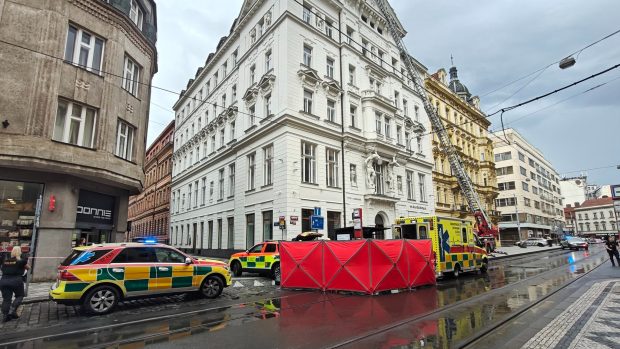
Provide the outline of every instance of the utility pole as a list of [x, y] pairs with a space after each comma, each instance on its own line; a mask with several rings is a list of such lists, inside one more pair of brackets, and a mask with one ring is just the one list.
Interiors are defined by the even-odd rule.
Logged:
[[518, 239], [521, 240], [520, 229], [520, 221], [518, 209], [518, 203], [517, 201], [516, 194], [513, 194], [513, 196], [515, 200], [515, 208], [517, 221], [517, 225]]

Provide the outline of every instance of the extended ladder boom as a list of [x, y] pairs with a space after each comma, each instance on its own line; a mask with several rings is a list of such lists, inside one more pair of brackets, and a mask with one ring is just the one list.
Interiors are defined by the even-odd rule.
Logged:
[[[476, 217], [480, 231], [490, 229], [489, 220], [487, 215], [482, 206], [478, 195], [458, 153], [450, 139], [448, 133], [437, 112], [431, 104], [424, 87], [424, 82], [414, 65], [413, 58], [409, 55], [407, 50], [400, 35], [396, 19], [392, 14], [390, 6], [386, 0], [374, 0], [376, 4], [379, 8], [386, 20], [388, 29], [398, 48], [407, 72], [412, 80], [414, 90], [421, 96], [425, 110], [431, 122], [432, 129], [436, 133], [442, 147], [446, 151], [451, 168], [468, 203], [470, 208]], [[479, 222], [482, 218], [486, 222]]]

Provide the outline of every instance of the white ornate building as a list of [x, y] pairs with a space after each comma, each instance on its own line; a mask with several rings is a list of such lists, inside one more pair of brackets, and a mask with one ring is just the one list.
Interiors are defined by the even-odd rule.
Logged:
[[[310, 231], [310, 217], [318, 206], [325, 221], [324, 234], [338, 227], [353, 226], [351, 215], [354, 209], [363, 208], [363, 226], [390, 227], [397, 216], [431, 214], [434, 210], [429, 123], [420, 99], [402, 78], [401, 58], [381, 16], [369, 1], [303, 1], [276, 1], [246, 0], [228, 35], [220, 40], [216, 52], [209, 55], [204, 67], [199, 68], [174, 106], [176, 121], [171, 214], [171, 245], [213, 255], [251, 247], [254, 243], [269, 239], [290, 239], [303, 231]], [[283, 230], [278, 225], [283, 219], [286, 224]], [[423, 73], [426, 69], [419, 63], [418, 68]], [[388, 228], [384, 237], [392, 237]]]

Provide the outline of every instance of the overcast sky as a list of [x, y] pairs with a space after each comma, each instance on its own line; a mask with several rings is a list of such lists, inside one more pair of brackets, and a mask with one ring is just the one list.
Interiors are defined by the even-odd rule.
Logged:
[[[409, 52], [433, 72], [441, 68], [449, 69], [452, 55], [461, 80], [474, 95], [480, 96], [482, 109], [488, 114], [562, 87], [620, 63], [620, 33], [584, 50], [578, 55], [576, 65], [563, 71], [555, 64], [545, 69], [541, 69], [620, 29], [620, 0], [563, 0], [527, 1], [505, 0], [451, 1], [391, 0], [392, 5], [408, 33], [405, 39]], [[514, 128], [543, 153], [561, 175], [574, 176], [585, 173], [590, 184], [615, 184], [620, 182], [620, 137], [620, 67], [581, 84], [528, 105], [504, 113], [504, 126]], [[208, 54], [214, 51], [220, 37], [228, 34], [232, 22], [239, 12], [243, 0], [158, 0], [158, 39], [159, 71], [152, 82], [154, 86], [180, 92], [199, 67], [203, 66]], [[149, 145], [173, 118], [172, 106], [179, 96], [153, 88], [148, 141]], [[501, 130], [499, 115], [491, 117], [491, 130]], [[509, 86], [504, 85], [526, 76], [527, 77]]]

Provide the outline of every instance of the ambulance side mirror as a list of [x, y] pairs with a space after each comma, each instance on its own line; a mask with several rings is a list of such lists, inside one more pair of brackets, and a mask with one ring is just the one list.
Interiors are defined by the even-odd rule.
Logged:
[[190, 257], [186, 257], [185, 261], [185, 265], [189, 265], [192, 264], [192, 259]]

